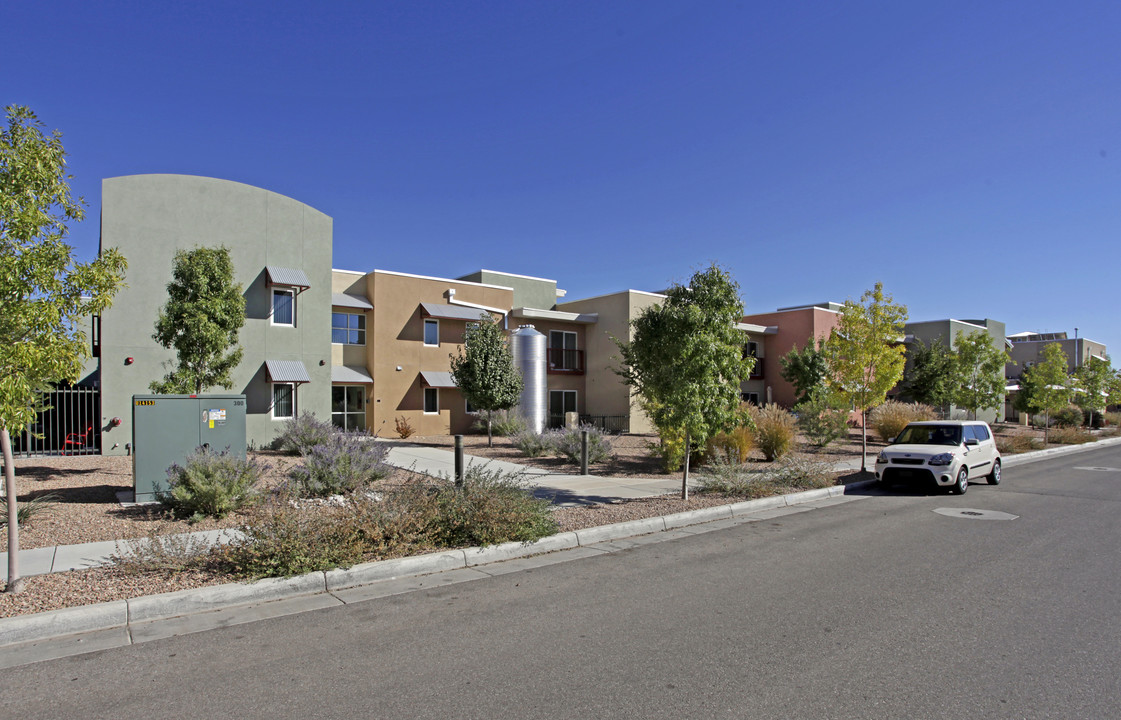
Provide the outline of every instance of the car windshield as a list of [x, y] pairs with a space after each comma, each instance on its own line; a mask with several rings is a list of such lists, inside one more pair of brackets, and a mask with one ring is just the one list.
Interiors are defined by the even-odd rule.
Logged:
[[912, 425], [905, 428], [896, 440], [896, 443], [905, 444], [959, 445], [962, 440], [962, 426], [950, 425]]

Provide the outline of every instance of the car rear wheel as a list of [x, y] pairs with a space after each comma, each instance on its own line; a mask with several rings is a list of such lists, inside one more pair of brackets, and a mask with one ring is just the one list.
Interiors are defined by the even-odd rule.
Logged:
[[987, 477], [988, 483], [992, 485], [996, 485], [1000, 484], [1001, 478], [1001, 461], [996, 460], [990, 473]]
[[968, 469], [963, 466], [959, 471], [956, 483], [951, 487], [951, 491], [956, 494], [962, 495], [966, 493], [969, 485], [968, 478]]

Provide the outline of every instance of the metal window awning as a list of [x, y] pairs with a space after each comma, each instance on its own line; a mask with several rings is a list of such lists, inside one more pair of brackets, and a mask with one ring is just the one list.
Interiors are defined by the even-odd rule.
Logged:
[[422, 381], [426, 386], [436, 388], [456, 388], [457, 386], [453, 380], [451, 372], [443, 371], [420, 371]]
[[373, 384], [373, 379], [364, 367], [350, 366], [341, 365], [332, 367], [332, 383]]
[[332, 306], [369, 310], [373, 309], [373, 305], [365, 298], [345, 293], [332, 293]]
[[300, 361], [266, 360], [266, 372], [270, 383], [307, 383], [311, 381], [305, 366]]
[[483, 315], [490, 317], [488, 311], [478, 308], [432, 303], [420, 303], [423, 312], [427, 316], [440, 319], [444, 319], [470, 321], [479, 321]]
[[299, 269], [285, 268], [273, 266], [265, 266], [266, 274], [267, 284], [273, 286], [282, 286], [298, 288], [302, 290], [310, 287], [310, 282], [305, 272]]

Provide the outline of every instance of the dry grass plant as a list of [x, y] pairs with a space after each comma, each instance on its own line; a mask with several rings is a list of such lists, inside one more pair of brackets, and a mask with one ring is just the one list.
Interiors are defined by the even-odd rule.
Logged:
[[869, 416], [869, 423], [883, 441], [888, 442], [899, 435], [908, 423], [936, 419], [936, 413], [931, 406], [919, 403], [904, 403], [896, 401], [888, 401], [873, 409]]

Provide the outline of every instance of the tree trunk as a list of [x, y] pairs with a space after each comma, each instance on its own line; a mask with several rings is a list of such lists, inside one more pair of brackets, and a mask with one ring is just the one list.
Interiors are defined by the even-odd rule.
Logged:
[[683, 475], [681, 497], [684, 500], [688, 500], [688, 480], [690, 460], [691, 451], [690, 440], [690, 433], [686, 429], [685, 436], [685, 453], [683, 465]]
[[19, 550], [18, 527], [18, 496], [16, 490], [14, 471], [14, 461], [8, 429], [4, 428], [0, 430], [0, 447], [2, 451], [4, 467], [4, 484], [7, 503], [8, 541], [8, 567], [6, 592], [17, 593], [22, 591], [24, 582], [19, 574], [18, 563]]
[[492, 447], [492, 415], [488, 412], [487, 419], [488, 447], [488, 448]]
[[862, 433], [861, 473], [865, 473], [867, 470], [866, 462], [867, 448], [867, 427], [866, 429], [867, 416], [866, 409], [862, 409], [861, 421]]

